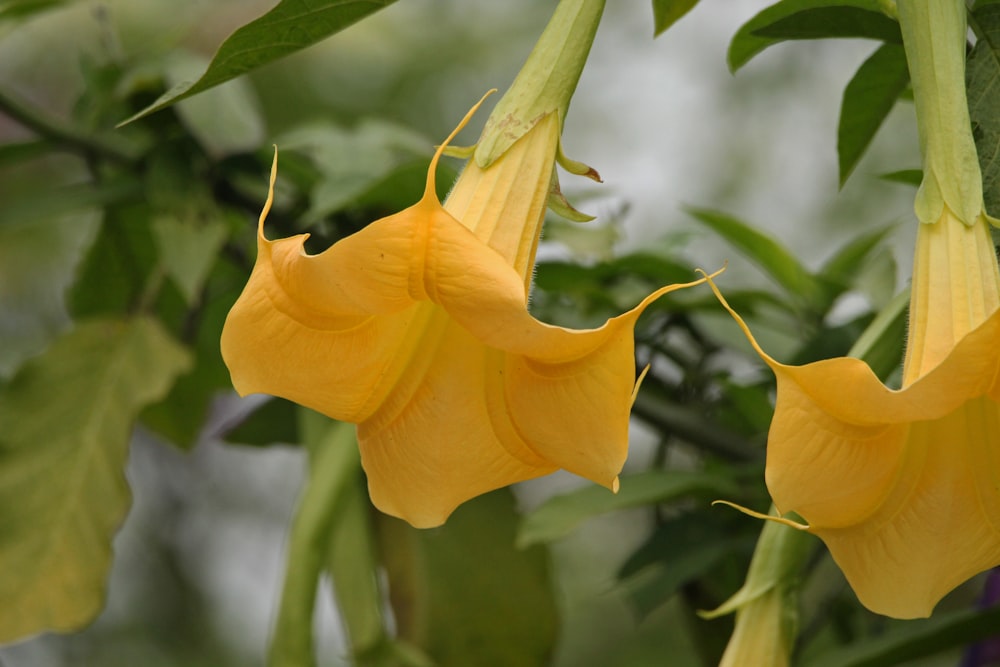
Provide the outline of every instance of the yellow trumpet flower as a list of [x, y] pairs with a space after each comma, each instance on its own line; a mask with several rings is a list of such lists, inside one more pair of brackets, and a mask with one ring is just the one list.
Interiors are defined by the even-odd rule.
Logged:
[[[617, 491], [617, 477], [627, 456], [629, 415], [636, 387], [633, 328], [638, 317], [653, 300], [684, 285], [672, 285], [656, 291], [631, 310], [594, 330], [575, 331], [540, 323], [527, 312], [528, 289], [538, 238], [552, 184], [560, 131], [557, 113], [545, 116], [486, 169], [470, 160], [443, 207], [436, 196], [435, 170], [447, 140], [432, 158], [422, 199], [408, 209], [375, 222], [319, 254], [307, 255], [303, 247], [307, 234], [274, 241], [264, 237], [263, 224], [272, 196], [260, 217], [257, 261], [245, 290], [229, 314], [222, 335], [222, 352], [239, 394], [263, 392], [287, 398], [337, 419], [356, 423], [363, 467], [367, 472], [372, 500], [378, 508], [422, 528], [441, 524], [458, 504], [476, 495], [563, 468]], [[448, 140], [469, 120], [473, 108]]]
[[916, 203], [919, 225], [911, 291], [910, 319], [902, 386], [898, 391], [885, 387], [860, 359], [830, 359], [798, 367], [778, 363], [757, 345], [744, 321], [726, 305], [778, 380], [777, 400], [768, 440], [766, 482], [776, 506], [783, 512], [795, 511], [808, 525], [790, 523], [821, 537], [863, 604], [875, 612], [901, 618], [927, 616], [943, 595], [975, 574], [1000, 564], [1000, 274], [982, 200], [981, 179], [970, 128], [964, 90], [965, 6], [961, 1], [898, 0], [898, 10], [914, 86], [925, 176]]

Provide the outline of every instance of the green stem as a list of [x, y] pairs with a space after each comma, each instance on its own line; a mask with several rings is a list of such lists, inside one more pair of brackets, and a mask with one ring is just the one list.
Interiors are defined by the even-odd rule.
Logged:
[[967, 36], [967, 10], [963, 0], [898, 0], [897, 5], [900, 26], [913, 89], [924, 175], [916, 200], [915, 209], [920, 222], [931, 223], [940, 219], [945, 205], [965, 224], [972, 225], [983, 211], [982, 178], [972, 133], [965, 84], [965, 60]]
[[0, 112], [42, 137], [50, 140], [68, 149], [86, 154], [99, 154], [113, 161], [125, 164], [133, 164], [136, 159], [132, 152], [119, 142], [114, 142], [87, 135], [74, 128], [55, 119], [48, 117], [40, 110], [32, 108], [5, 92], [0, 91]]
[[287, 568], [277, 619], [269, 650], [268, 663], [271, 667], [310, 667], [315, 665], [313, 642], [313, 617], [319, 580], [327, 558], [331, 534], [341, 508], [344, 491], [358, 473], [359, 460], [353, 424], [337, 423], [310, 414], [303, 418], [304, 441], [310, 448], [309, 478], [294, 517], [289, 537]]

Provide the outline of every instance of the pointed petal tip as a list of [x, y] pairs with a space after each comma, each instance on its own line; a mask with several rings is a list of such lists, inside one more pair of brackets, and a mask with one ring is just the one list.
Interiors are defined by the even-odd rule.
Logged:
[[711, 502], [711, 506], [722, 505], [730, 507], [747, 515], [755, 518], [782, 524], [801, 531], [811, 532], [811, 527], [807, 524], [800, 523], [784, 517], [766, 514], [758, 512], [729, 501], [719, 499]]
[[452, 131], [441, 144], [437, 147], [429, 165], [424, 195], [423, 200], [430, 199], [437, 203], [436, 184], [436, 169], [442, 155], [448, 147], [451, 142], [457, 135], [468, 123], [488, 97], [497, 91], [496, 87], [487, 91], [480, 99], [466, 114]]

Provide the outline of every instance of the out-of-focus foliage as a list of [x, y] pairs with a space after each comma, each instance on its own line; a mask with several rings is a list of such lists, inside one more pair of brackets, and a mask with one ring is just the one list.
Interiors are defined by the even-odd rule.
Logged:
[[[118, 664], [136, 664], [130, 655], [160, 655], [165, 664], [246, 664], [222, 645], [191, 575], [163, 543], [143, 546], [171, 575], [159, 594], [130, 609], [162, 606], [167, 631], [100, 620], [115, 532], [128, 509], [130, 494], [124, 475], [132, 429], [161, 440], [160, 455], [192, 462], [217, 436], [257, 453], [297, 444], [309, 470], [288, 534], [285, 583], [270, 641], [270, 665], [316, 665], [314, 613], [324, 595], [336, 603], [342, 628], [336, 664], [542, 667], [587, 653], [574, 667], [602, 664], [716, 664], [731, 631], [732, 619], [701, 620], [695, 611], [716, 608], [741, 586], [760, 526], [743, 515], [708, 504], [718, 497], [761, 509], [769, 504], [761, 477], [774, 388], [707, 290], [671, 294], [650, 308], [637, 327], [636, 371], [649, 367], [632, 411], [650, 452], [623, 475], [618, 496], [592, 486], [552, 497], [528, 510], [506, 489], [463, 505], [443, 528], [422, 532], [377, 514], [368, 501], [350, 430], [279, 399], [227, 405], [231, 387], [218, 350], [219, 331], [253, 264], [255, 222], [264, 198], [273, 142], [282, 150], [282, 169], [268, 226], [275, 237], [308, 231], [313, 252], [418, 199], [437, 128], [411, 125], [399, 108], [375, 115], [352, 106], [369, 81], [337, 89], [337, 110], [318, 106], [315, 80], [282, 81], [289, 72], [261, 66], [325, 38], [392, 2], [286, 1], [238, 29], [208, 61], [172, 44], [122, 49], [114, 33], [129, 14], [117, 5], [98, 16], [105, 51], [79, 54], [78, 93], [58, 115], [0, 82], [0, 310], [0, 641], [20, 641], [45, 632], [74, 632], [91, 647], [119, 643]], [[814, 269], [766, 226], [691, 202], [688, 221], [760, 270], [760, 281], [718, 283], [759, 334], [781, 341], [780, 360], [799, 363], [847, 354], [861, 337], [878, 376], [890, 379], [899, 366], [905, 310], [884, 220], [874, 221]], [[845, 89], [837, 141], [842, 186], [909, 85], [891, 3], [878, 0], [783, 0], [757, 14], [733, 36], [727, 59], [734, 72], [779, 41], [858, 36], [879, 42]], [[557, 324], [589, 327], [621, 312], [657, 286], [691, 280], [702, 262], [676, 233], [623, 252], [616, 223], [582, 225], [554, 219], [547, 223], [545, 248], [560, 250], [538, 265], [531, 304], [535, 316]], [[939, 618], [911, 625], [878, 618], [862, 610], [819, 545], [801, 575], [802, 615], [794, 665], [890, 665], [982, 640], [996, 627], [996, 610], [970, 611], [968, 588], [948, 601]], [[990, 211], [1000, 210], [1000, 104], [997, 100], [1000, 4], [980, 1], [971, 14], [977, 39], [969, 57], [970, 100]], [[629, 606], [612, 610], [638, 629], [661, 625], [616, 644], [607, 619], [590, 627], [579, 626], [567, 551], [612, 548], [615, 538], [594, 546], [586, 535], [611, 523], [639, 534], [603, 585]], [[442, 90], [430, 55], [384, 84], [386, 97], [437, 112], [426, 90]], [[84, 3], [49, 0], [0, 2], [0, 41], [21, 25], [39, 25]], [[694, 0], [653, 0], [654, 32], [658, 35], [699, 4]], [[396, 44], [357, 41], [357, 61], [336, 71], [340, 84]], [[663, 628], [680, 628], [689, 643], [668, 656], [647, 636], [664, 636]], [[434, 30], [449, 20], [428, 7], [419, 30]], [[898, 164], [889, 179], [915, 185], [912, 164]], [[181, 482], [165, 480], [173, 504], [187, 493]], [[448, 164], [438, 174], [443, 196], [456, 171]], [[458, 33], [440, 36], [468, 51]], [[493, 82], [473, 81], [476, 95]], [[499, 39], [483, 52], [509, 48]]]

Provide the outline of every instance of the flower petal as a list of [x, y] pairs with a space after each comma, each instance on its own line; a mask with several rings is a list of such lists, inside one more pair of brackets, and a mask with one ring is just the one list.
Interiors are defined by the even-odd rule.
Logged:
[[388, 402], [370, 419], [358, 425], [358, 434], [363, 466], [368, 474], [370, 494], [374, 504], [384, 512], [400, 517], [417, 527], [439, 526], [459, 504], [477, 495], [517, 482], [553, 472], [557, 468], [531, 452], [506, 417], [502, 383], [503, 353], [487, 348], [454, 322], [439, 308], [429, 307], [436, 311], [422, 337], [421, 355], [407, 369]]
[[467, 330], [486, 345], [506, 352], [505, 379], [509, 416], [523, 438], [538, 454], [558, 466], [613, 489], [627, 454], [629, 414], [635, 387], [633, 327], [641, 312], [657, 298], [668, 292], [702, 282], [668, 286], [652, 294], [629, 312], [612, 319], [599, 328], [579, 331], [543, 324], [528, 314], [522, 278], [502, 258], [456, 221], [438, 216], [429, 237], [425, 281], [426, 294]]

